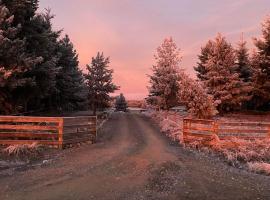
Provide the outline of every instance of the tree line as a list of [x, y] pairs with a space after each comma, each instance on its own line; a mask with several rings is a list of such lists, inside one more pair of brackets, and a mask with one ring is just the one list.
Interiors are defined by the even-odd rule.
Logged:
[[155, 56], [156, 63], [152, 68], [153, 73], [149, 76], [150, 80], [149, 95], [147, 99], [148, 103], [158, 108], [167, 110], [172, 107], [181, 104], [185, 104], [191, 112], [198, 117], [209, 117], [215, 115], [217, 112], [222, 113], [234, 111], [254, 110], [265, 111], [270, 110], [270, 17], [267, 17], [262, 24], [262, 34], [261, 38], [254, 38], [255, 49], [251, 53], [247, 47], [247, 43], [243, 38], [243, 34], [235, 49], [220, 32], [214, 39], [208, 41], [201, 49], [200, 55], [198, 55], [198, 64], [194, 67], [197, 76], [197, 80], [191, 79], [180, 66], [181, 60], [180, 51], [172, 38], [167, 38], [157, 49]]
[[119, 88], [112, 81], [112, 77], [113, 71], [109, 69], [109, 58], [106, 58], [102, 53], [98, 53], [97, 56], [92, 58], [91, 64], [87, 65], [87, 73], [83, 74], [79, 67], [78, 55], [68, 35], [61, 37], [63, 30], [54, 30], [52, 26], [52, 19], [54, 18], [49, 9], [42, 13], [37, 13], [38, 5], [38, 0], [0, 0], [0, 114], [7, 114], [26, 113], [30, 111], [70, 111], [89, 108], [96, 112], [97, 108], [108, 106], [109, 94]]

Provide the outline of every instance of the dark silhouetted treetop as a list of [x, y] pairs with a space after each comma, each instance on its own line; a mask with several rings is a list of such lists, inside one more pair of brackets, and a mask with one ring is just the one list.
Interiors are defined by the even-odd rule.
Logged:
[[98, 52], [96, 57], [93, 57], [92, 60], [91, 64], [86, 66], [87, 70], [87, 74], [85, 74], [86, 84], [87, 84], [88, 96], [88, 98], [89, 104], [95, 116], [97, 109], [102, 109], [109, 106], [109, 103], [111, 99], [109, 94], [112, 93], [118, 89], [120, 88], [114, 84], [113, 81], [113, 70], [109, 68], [109, 57], [105, 58], [103, 54]]

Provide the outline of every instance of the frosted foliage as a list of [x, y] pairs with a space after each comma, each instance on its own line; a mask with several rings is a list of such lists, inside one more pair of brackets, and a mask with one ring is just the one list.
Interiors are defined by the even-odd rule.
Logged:
[[161, 46], [157, 48], [157, 51], [155, 56], [156, 64], [152, 69], [153, 73], [150, 77], [150, 81], [149, 94], [148, 102], [157, 106], [163, 109], [168, 109], [173, 106], [177, 104], [177, 92], [179, 89], [179, 67], [181, 59], [179, 50], [173, 40], [171, 38], [165, 39]]
[[212, 51], [208, 58], [206, 65], [207, 71], [204, 83], [208, 90], [208, 93], [212, 95], [215, 101], [218, 105], [219, 111], [228, 111], [236, 109], [240, 107], [244, 101], [249, 99], [247, 93], [250, 89], [248, 85], [246, 85], [240, 80], [239, 75], [236, 71], [236, 67], [235, 62], [236, 58], [235, 56], [235, 52], [231, 45], [225, 39], [220, 33], [213, 42]]
[[213, 100], [212, 96], [208, 95], [206, 91], [199, 82], [196, 81], [191, 78], [186, 74], [183, 71], [181, 74], [180, 84], [180, 88], [178, 96], [181, 102], [185, 103], [187, 107], [189, 112], [194, 116], [198, 118], [210, 118], [216, 114], [217, 114], [216, 105]]

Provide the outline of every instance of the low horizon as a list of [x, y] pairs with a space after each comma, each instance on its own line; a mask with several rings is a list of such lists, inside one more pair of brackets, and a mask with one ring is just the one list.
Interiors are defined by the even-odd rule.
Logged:
[[50, 8], [52, 12], [56, 16], [53, 20], [53, 26], [57, 29], [64, 29], [63, 34], [68, 34], [73, 42], [79, 56], [80, 65], [81, 69], [85, 70], [85, 65], [90, 63], [91, 59], [99, 51], [104, 53], [104, 55], [110, 57], [111, 67], [114, 71], [114, 82], [122, 88], [113, 95], [122, 93], [130, 100], [140, 100], [147, 96], [148, 93], [146, 85], [149, 85], [149, 80], [146, 74], [150, 74], [152, 65], [154, 64], [154, 54], [156, 49], [166, 37], [173, 37], [181, 51], [182, 57], [181, 67], [185, 68], [190, 75], [196, 77], [193, 68], [198, 60], [196, 56], [200, 53], [200, 48], [210, 39], [214, 38], [218, 32], [222, 33], [234, 46], [239, 40], [242, 32], [251, 50], [254, 46], [251, 38], [260, 36], [262, 20], [267, 16], [270, 5], [270, 1], [263, 0], [259, 3], [251, 0], [242, 0], [236, 2], [232, 0], [226, 1], [222, 1], [207, 0], [202, 2], [185, 0], [177, 1], [161, 1], [157, 2], [153, 1], [123, 1], [116, 3], [113, 1], [81, 1], [79, 5], [75, 1], [65, 0], [60, 0], [56, 1], [50, 0], [42, 0], [40, 3], [39, 12], [43, 12], [45, 8]]

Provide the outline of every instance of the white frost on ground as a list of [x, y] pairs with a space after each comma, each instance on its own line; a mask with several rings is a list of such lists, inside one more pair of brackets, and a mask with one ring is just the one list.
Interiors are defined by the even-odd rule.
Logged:
[[[245, 166], [251, 171], [262, 173], [270, 175], [270, 164], [267, 162], [270, 162], [270, 138], [251, 140], [247, 140], [241, 139], [234, 137], [230, 139], [220, 140], [217, 135], [213, 135], [212, 140], [206, 144], [204, 143], [203, 138], [193, 137], [192, 141], [184, 146], [196, 149], [200, 151], [213, 152], [222, 157], [229, 163], [234, 166], [240, 167], [241, 166]], [[161, 131], [174, 141], [178, 141], [179, 143], [183, 143], [183, 132], [182, 134], [183, 119], [188, 115], [170, 111], [152, 111], [147, 110], [144, 114], [150, 117], [159, 124]], [[229, 121], [228, 118], [220, 118], [223, 120]]]

